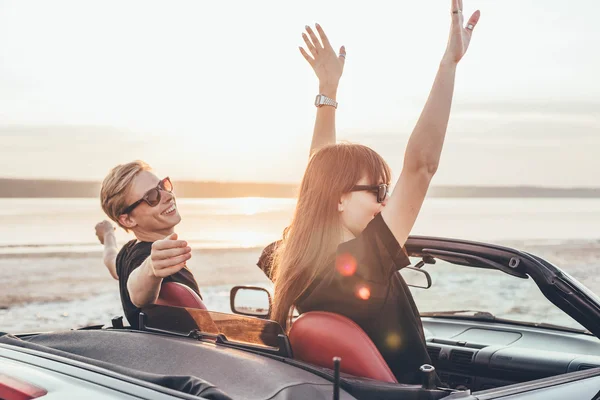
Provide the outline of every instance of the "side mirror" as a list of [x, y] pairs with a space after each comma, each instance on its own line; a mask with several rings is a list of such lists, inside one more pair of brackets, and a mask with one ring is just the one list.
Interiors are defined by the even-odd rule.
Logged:
[[427, 289], [431, 287], [432, 283], [431, 277], [427, 271], [418, 268], [412, 267], [405, 267], [400, 270], [401, 277], [402, 276], [408, 286], [418, 288]]
[[268, 319], [271, 312], [271, 294], [265, 289], [260, 287], [250, 286], [234, 286], [230, 292], [230, 306], [233, 313], [242, 315]]

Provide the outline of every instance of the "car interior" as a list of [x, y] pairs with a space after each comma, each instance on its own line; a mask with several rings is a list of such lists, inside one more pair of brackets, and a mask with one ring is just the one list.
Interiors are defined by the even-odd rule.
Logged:
[[[475, 267], [447, 251], [440, 250], [427, 253], [443, 256], [431, 257], [415, 252], [418, 257], [411, 257], [414, 266], [404, 278], [409, 285], [421, 312], [428, 352], [437, 374], [445, 387], [460, 390], [480, 391], [578, 371], [600, 368], [600, 340], [562, 310], [548, 300], [536, 283], [520, 270]], [[321, 312], [311, 312], [295, 318], [289, 334], [294, 357], [310, 364], [332, 368], [331, 357], [342, 356], [342, 372], [393, 384], [396, 380], [372, 342], [356, 324], [342, 316]], [[535, 314], [540, 314], [539, 320], [532, 321], [517, 313], [526, 306], [537, 307]], [[466, 308], [474, 304], [486, 311], [472, 311]], [[437, 311], [441, 304], [453, 311]], [[233, 290], [231, 308], [236, 313]], [[513, 257], [505, 264], [517, 265]], [[424, 276], [415, 278], [415, 270]], [[485, 259], [484, 266], [491, 262]]]

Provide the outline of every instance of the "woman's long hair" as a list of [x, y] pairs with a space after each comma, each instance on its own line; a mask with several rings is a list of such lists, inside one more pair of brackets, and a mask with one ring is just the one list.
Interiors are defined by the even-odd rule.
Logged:
[[392, 176], [389, 167], [379, 154], [366, 146], [354, 144], [337, 144], [324, 147], [315, 153], [310, 159], [301, 184], [297, 204], [292, 221], [275, 253], [271, 273], [275, 286], [272, 319], [280, 323], [283, 328], [287, 329], [292, 307], [311, 284], [326, 268], [330, 267], [335, 259], [336, 250], [343, 238], [338, 206], [341, 196], [351, 190], [363, 177], [367, 177], [371, 184], [376, 184], [381, 180], [388, 184]]

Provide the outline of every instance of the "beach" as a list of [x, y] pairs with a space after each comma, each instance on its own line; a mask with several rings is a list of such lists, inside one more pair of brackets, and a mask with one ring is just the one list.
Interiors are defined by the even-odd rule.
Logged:
[[[25, 199], [0, 200], [0, 331], [23, 332], [76, 328], [97, 324], [109, 324], [112, 317], [122, 314], [117, 281], [111, 278], [102, 262], [102, 246], [96, 242], [93, 227], [103, 217], [94, 199]], [[526, 251], [541, 257], [565, 270], [595, 293], [600, 293], [600, 202], [593, 199], [476, 199], [437, 199], [426, 202], [414, 233], [490, 242]], [[292, 199], [224, 199], [179, 199], [180, 212], [185, 219], [178, 228], [179, 237], [189, 239], [193, 249], [192, 258], [188, 263], [198, 282], [206, 305], [213, 311], [229, 312], [229, 291], [233, 285], [254, 284], [270, 288], [270, 283], [256, 264], [263, 246], [281, 237], [281, 233], [289, 221], [294, 204]], [[483, 310], [503, 304], [497, 311], [511, 317], [534, 320], [542, 318], [576, 327], [553, 310], [554, 306], [540, 297], [535, 288], [520, 286], [520, 281], [501, 273], [503, 279], [489, 278], [479, 273], [471, 275], [467, 268], [439, 264], [427, 267], [432, 274], [434, 287], [425, 292], [414, 292], [417, 303], [422, 312], [434, 308], [455, 309], [469, 303], [470, 309]], [[123, 245], [132, 236], [117, 230], [118, 244]], [[430, 295], [444, 293], [443, 308], [438, 298]], [[470, 285], [475, 290], [466, 290], [460, 285]]]
[[[36, 330], [68, 329], [74, 327], [109, 323], [112, 317], [123, 314], [119, 297], [118, 281], [111, 278], [102, 262], [102, 255], [99, 251], [92, 253], [61, 253], [40, 255], [36, 254], [26, 256], [16, 255], [4, 255], [0, 260], [0, 285], [3, 289], [0, 298], [0, 331], [22, 332]], [[268, 281], [260, 269], [248, 263], [258, 260], [261, 249], [214, 250], [194, 250], [189, 266], [199, 283], [203, 297], [207, 306], [213, 311], [229, 312], [229, 291], [232, 286], [246, 284], [268, 285]]]

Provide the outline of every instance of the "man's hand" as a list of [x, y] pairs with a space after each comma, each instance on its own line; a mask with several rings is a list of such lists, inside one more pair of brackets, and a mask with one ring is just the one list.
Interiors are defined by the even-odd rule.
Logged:
[[336, 90], [343, 72], [345, 61], [346, 51], [344, 46], [340, 47], [339, 54], [336, 54], [329, 41], [325, 33], [318, 23], [316, 27], [319, 34], [321, 42], [317, 37], [311, 28], [307, 24], [306, 29], [308, 35], [303, 32], [302, 37], [310, 54], [300, 46], [300, 51], [304, 57], [313, 69], [319, 80], [320, 89], [331, 89]]
[[95, 225], [95, 229], [96, 235], [98, 238], [101, 244], [104, 244], [105, 239], [105, 235], [110, 232], [114, 232], [116, 228], [112, 225], [110, 221], [106, 220], [105, 220]]
[[186, 241], [178, 240], [178, 235], [174, 233], [161, 240], [156, 241], [152, 244], [151, 255], [151, 260], [152, 272], [156, 278], [164, 278], [174, 274], [181, 270], [186, 265], [186, 261], [191, 258], [191, 248], [188, 246]]

